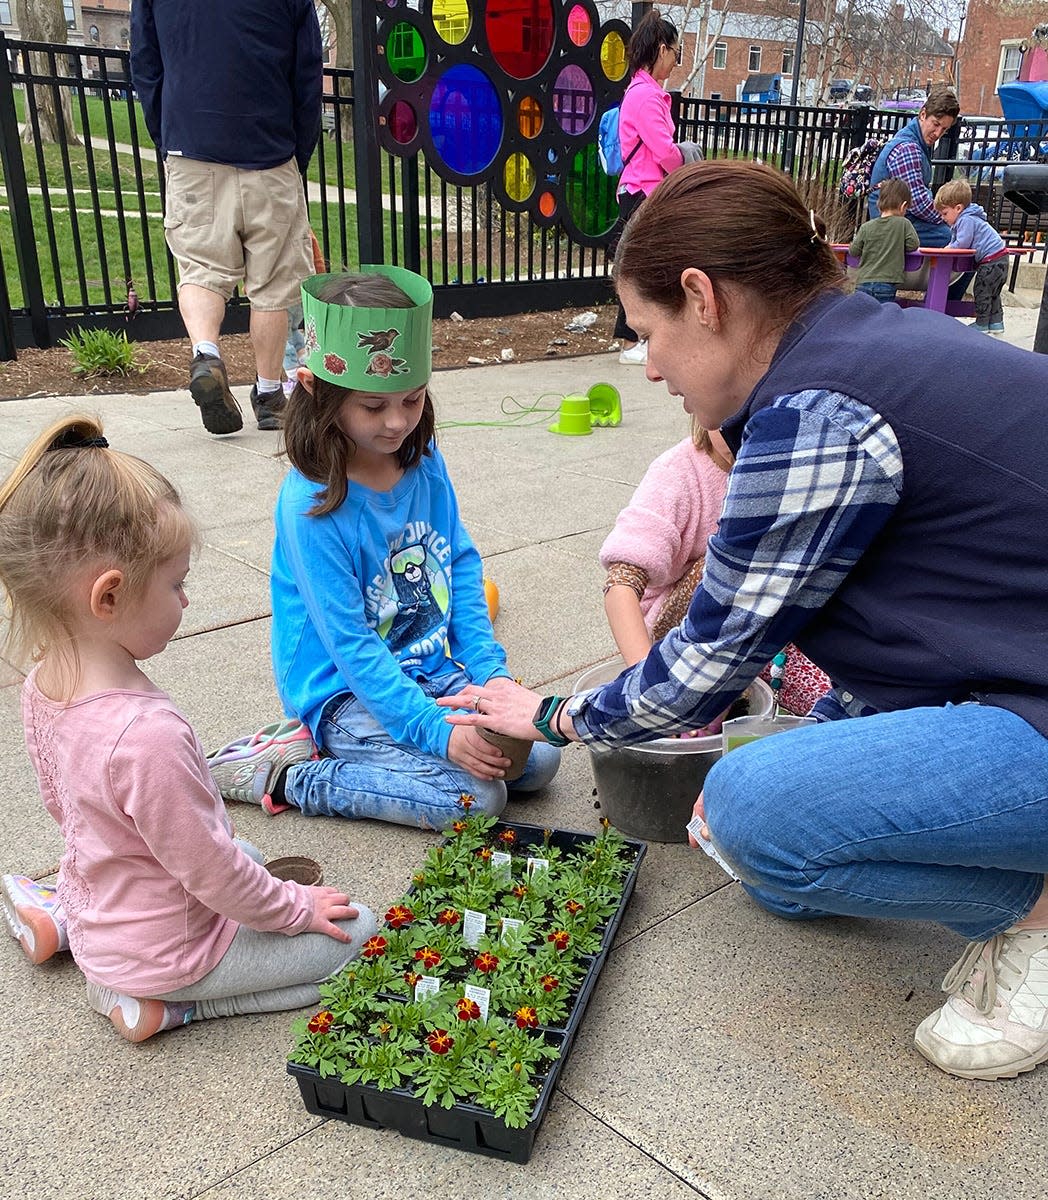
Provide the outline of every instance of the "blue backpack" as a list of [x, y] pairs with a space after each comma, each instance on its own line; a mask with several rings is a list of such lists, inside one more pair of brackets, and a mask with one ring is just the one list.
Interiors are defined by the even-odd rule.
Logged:
[[624, 168], [633, 158], [641, 144], [639, 138], [627, 158], [623, 161], [619, 133], [619, 106], [617, 105], [605, 111], [599, 122], [597, 143], [599, 160], [603, 169], [608, 176], [619, 176]]

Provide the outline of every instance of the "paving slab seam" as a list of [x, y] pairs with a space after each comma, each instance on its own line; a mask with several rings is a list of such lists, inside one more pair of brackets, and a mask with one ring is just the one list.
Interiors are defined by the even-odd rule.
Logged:
[[680, 907], [653, 920], [648, 924], [638, 928], [627, 935], [617, 936], [609, 953], [609, 957], [644, 935], [649, 933], [668, 921], [676, 919], [682, 914], [710, 899], [725, 889], [733, 886], [734, 881], [727, 880], [722, 884], [718, 884], [703, 894], [684, 904]]
[[234, 1180], [245, 1171], [258, 1165], [277, 1154], [285, 1150], [296, 1142], [311, 1135], [331, 1122], [326, 1119], [319, 1119], [315, 1124], [301, 1131], [280, 1144], [218, 1177], [207, 1184], [202, 1191], [198, 1191], [183, 1193], [179, 1200], [198, 1200], [224, 1184]]
[[658, 1167], [693, 1192], [703, 1200], [717, 1200], [714, 1196], [704, 1191], [671, 1167], [664, 1161], [593, 1111], [565, 1090], [563, 1084], [558, 1084], [555, 1090], [564, 1100], [572, 1104], [587, 1116], [602, 1126], [614, 1136], [619, 1138]]
[[172, 645], [181, 641], [187, 641], [193, 638], [213, 633], [249, 625], [261, 621], [270, 620], [272, 616], [271, 610], [264, 613], [207, 627], [182, 634], [177, 634], [170, 640]]

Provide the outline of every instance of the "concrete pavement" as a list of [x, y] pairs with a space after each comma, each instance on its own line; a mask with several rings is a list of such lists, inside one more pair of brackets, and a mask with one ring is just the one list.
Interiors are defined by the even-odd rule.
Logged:
[[[528, 1166], [517, 1166], [309, 1116], [284, 1068], [291, 1014], [212, 1021], [129, 1046], [84, 1001], [82, 981], [67, 955], [34, 969], [10, 940], [1, 940], [0, 1195], [118, 1200], [188, 1197], [296, 1200], [312, 1197], [498, 1197], [665, 1198], [949, 1200], [999, 1191], [1013, 1200], [1043, 1197], [1048, 1155], [1042, 1134], [1048, 1069], [1000, 1085], [964, 1082], [934, 1071], [912, 1048], [912, 1029], [940, 1000], [940, 978], [962, 949], [961, 940], [934, 927], [840, 920], [792, 925], [762, 913], [704, 856], [681, 845], [652, 845], [632, 903]], [[468, 525], [503, 596], [496, 630], [524, 681], [549, 691], [568, 688], [585, 668], [614, 652], [603, 616], [597, 548], [649, 462], [688, 430], [679, 402], [612, 355], [438, 373], [434, 382], [441, 441]], [[269, 667], [268, 564], [272, 503], [285, 469], [274, 436], [251, 429], [222, 440], [206, 435], [186, 392], [0, 403], [0, 470], [7, 471], [28, 439], [60, 411], [99, 411], [112, 445], [147, 457], [176, 482], [204, 529], [204, 547], [189, 579], [190, 606], [178, 638], [148, 669], [186, 711], [209, 747], [272, 720], [278, 710]], [[278, 816], [237, 805], [236, 827], [271, 856], [302, 852], [323, 862], [328, 878], [380, 912], [399, 895], [433, 835], [374, 823]], [[0, 871], [53, 871], [61, 850], [57, 831], [42, 809], [20, 736], [18, 671], [0, 668], [0, 771], [9, 814], [0, 831]], [[622, 392], [623, 424], [576, 439], [555, 437], [540, 423], [496, 426], [504, 396], [530, 406], [600, 381], [613, 382]], [[587, 750], [573, 746], [547, 795], [511, 807], [512, 818], [590, 831], [596, 823]], [[1031, 345], [1037, 310], [1008, 309], [1008, 339]]]

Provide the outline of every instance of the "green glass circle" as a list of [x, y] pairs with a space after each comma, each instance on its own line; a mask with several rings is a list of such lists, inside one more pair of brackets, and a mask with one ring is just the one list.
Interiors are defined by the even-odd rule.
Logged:
[[468, 35], [471, 23], [468, 0], [433, 0], [432, 9], [432, 20], [438, 36], [447, 44], [457, 45], [463, 42]]
[[504, 181], [506, 194], [511, 200], [522, 203], [528, 199], [534, 191], [536, 179], [534, 169], [531, 163], [525, 155], [519, 152], [511, 155], [507, 158], [504, 169]]
[[615, 180], [609, 177], [601, 167], [595, 142], [591, 142], [579, 150], [573, 158], [568, 169], [565, 186], [565, 198], [568, 210], [579, 231], [586, 236], [599, 237], [610, 230], [618, 216], [618, 206], [615, 194]]
[[398, 22], [391, 30], [386, 43], [386, 56], [390, 69], [397, 79], [406, 83], [414, 82], [422, 75], [426, 64], [426, 50], [420, 33], [414, 26], [406, 22]]

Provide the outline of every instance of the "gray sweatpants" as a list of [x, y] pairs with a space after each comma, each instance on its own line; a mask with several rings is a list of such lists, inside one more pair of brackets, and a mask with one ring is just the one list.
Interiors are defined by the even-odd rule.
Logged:
[[[194, 984], [159, 996], [162, 1000], [195, 1003], [194, 1020], [308, 1007], [319, 1000], [318, 984], [358, 956], [363, 944], [377, 929], [376, 917], [365, 906], [355, 905], [360, 913], [356, 919], [337, 922], [351, 937], [350, 943], [342, 943], [324, 934], [306, 933], [293, 936], [254, 930], [242, 925], [220, 962], [206, 975]], [[239, 846], [254, 859], [262, 861], [260, 853], [250, 844], [238, 839]]]

